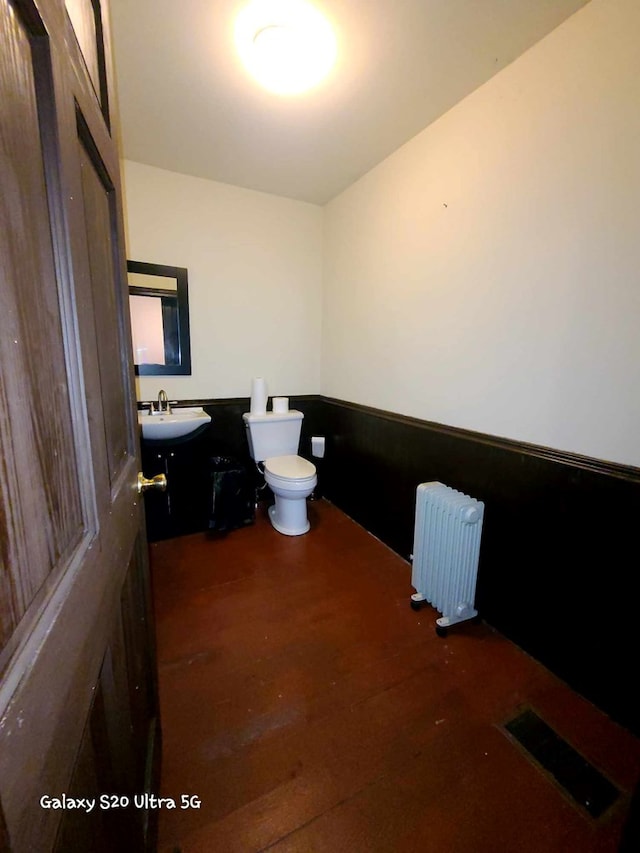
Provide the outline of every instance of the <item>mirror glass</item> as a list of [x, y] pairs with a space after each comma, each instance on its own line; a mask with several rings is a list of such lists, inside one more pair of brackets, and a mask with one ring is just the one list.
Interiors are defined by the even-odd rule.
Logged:
[[132, 261], [127, 261], [129, 293], [135, 372], [140, 375], [185, 375], [191, 373], [187, 272], [186, 268]]

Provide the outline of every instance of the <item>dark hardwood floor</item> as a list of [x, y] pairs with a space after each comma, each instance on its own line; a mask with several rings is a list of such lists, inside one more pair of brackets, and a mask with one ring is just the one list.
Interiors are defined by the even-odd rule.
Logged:
[[[309, 503], [311, 533], [293, 539], [273, 531], [262, 509], [255, 524], [217, 539], [198, 533], [150, 545], [157, 629], [163, 742], [162, 796], [176, 799], [176, 809], [160, 808], [160, 851], [248, 853], [261, 850], [334, 853], [402, 852], [443, 853], [580, 853], [616, 851], [632, 791], [640, 772], [640, 742], [485, 624], [463, 623], [442, 640], [434, 632], [435, 610], [410, 610], [410, 566], [328, 502]], [[532, 708], [556, 734], [617, 789], [618, 797], [595, 818], [503, 728], [525, 708]], [[182, 795], [198, 797], [200, 808], [180, 808]], [[542, 620], [562, 618], [551, 611], [539, 614]]]

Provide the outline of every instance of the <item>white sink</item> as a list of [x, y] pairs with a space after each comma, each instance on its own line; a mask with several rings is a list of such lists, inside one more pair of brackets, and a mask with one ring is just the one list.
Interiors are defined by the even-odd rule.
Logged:
[[211, 418], [202, 407], [175, 408], [170, 414], [158, 414], [150, 415], [147, 410], [138, 412], [138, 421], [142, 429], [143, 438], [154, 440], [171, 439], [187, 435], [205, 424], [210, 422]]

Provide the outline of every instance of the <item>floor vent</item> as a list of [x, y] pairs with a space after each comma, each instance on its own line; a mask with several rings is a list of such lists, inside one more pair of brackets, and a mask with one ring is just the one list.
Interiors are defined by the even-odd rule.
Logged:
[[531, 709], [525, 709], [503, 727], [529, 754], [542, 769], [552, 776], [561, 787], [583, 808], [594, 818], [599, 817], [619, 798], [620, 792], [595, 768], [564, 740]]

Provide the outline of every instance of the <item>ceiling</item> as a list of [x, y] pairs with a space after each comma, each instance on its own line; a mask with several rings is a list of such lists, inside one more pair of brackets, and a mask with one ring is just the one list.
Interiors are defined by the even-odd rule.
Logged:
[[110, 0], [124, 158], [165, 169], [319, 204], [327, 202], [586, 4], [587, 0], [314, 0], [333, 25], [338, 39], [339, 58], [329, 78], [311, 93], [288, 98], [267, 93], [250, 78], [235, 55], [233, 40], [234, 15], [248, 0]]

